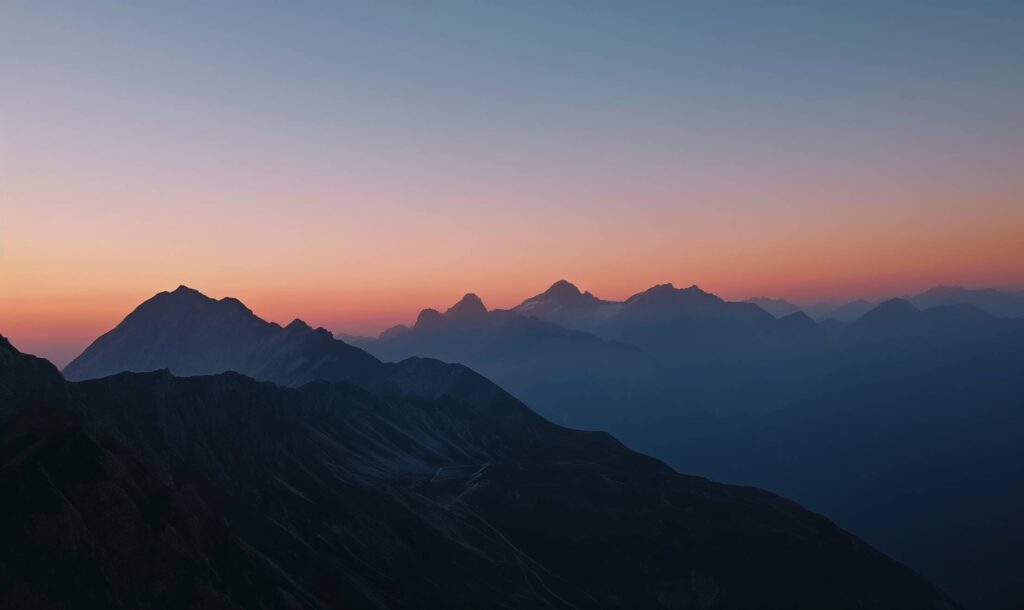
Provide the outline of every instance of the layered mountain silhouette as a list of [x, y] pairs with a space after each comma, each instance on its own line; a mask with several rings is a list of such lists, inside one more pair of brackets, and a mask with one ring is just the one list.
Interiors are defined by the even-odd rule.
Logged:
[[592, 328], [616, 314], [621, 309], [621, 304], [598, 299], [589, 292], [581, 292], [576, 286], [565, 280], [558, 280], [547, 290], [524, 301], [511, 310], [517, 313], [537, 318], [558, 324], [567, 328], [585, 329]]
[[[658, 608], [842, 607], [847, 608], [953, 608], [953, 603], [919, 576], [874, 550], [826, 520], [770, 493], [681, 475], [656, 460], [634, 453], [603, 433], [573, 431], [547, 422], [486, 380], [460, 367], [472, 390], [429, 397], [371, 392], [352, 384], [319, 381], [288, 389], [231, 372], [182, 378], [168, 372], [122, 373], [86, 382], [64, 382], [52, 368], [0, 341], [0, 413], [4, 413], [3, 486], [34, 480], [40, 491], [4, 505], [20, 522], [41, 525], [19, 531], [16, 545], [4, 545], [0, 600], [98, 600], [98, 605], [126, 605], [153, 598], [153, 606], [291, 607]], [[50, 549], [70, 579], [53, 580], [53, 566], [18, 565], [21, 549]], [[451, 375], [452, 366], [420, 360], [436, 376]], [[118, 519], [98, 519], [97, 509], [121, 507]], [[179, 509], [173, 498], [188, 491], [195, 501]], [[159, 555], [162, 544], [182, 555], [173, 561]], [[207, 562], [193, 566], [193, 547]], [[95, 567], [73, 572], [94, 559]]]
[[[621, 339], [642, 328], [647, 328], [654, 324], [670, 324], [697, 321], [710, 322], [715, 321], [767, 325], [773, 317], [754, 304], [727, 302], [695, 286], [679, 289], [670, 284], [658, 285], [632, 296], [620, 303], [599, 300], [588, 292], [582, 293], [573, 285], [563, 280], [555, 284], [545, 292], [518, 305], [512, 310], [554, 323], [564, 324], [567, 317], [571, 320], [570, 326], [591, 332], [608, 339]], [[566, 316], [566, 311], [572, 311], [571, 316]]]
[[[600, 301], [593, 297], [586, 298], [586, 302], [602, 304], [587, 314], [581, 307], [573, 317], [572, 326], [605, 339], [635, 346], [658, 360], [661, 364], [675, 367], [702, 362], [735, 340], [761, 334], [776, 334], [776, 319], [756, 304], [726, 301], [695, 286], [680, 289], [670, 284], [661, 284], [632, 296], [620, 303]], [[516, 307], [514, 311], [529, 311], [531, 316], [557, 324], [561, 316], [550, 314], [551, 309], [530, 304], [540, 302], [550, 302], [550, 298], [533, 297]], [[578, 289], [566, 282], [560, 282], [541, 295], [579, 293]]]
[[[400, 326], [385, 330], [377, 340], [359, 342], [360, 346], [384, 361], [396, 361], [415, 356], [428, 357], [463, 363], [480, 372], [542, 412], [546, 417], [562, 424], [591, 429], [604, 429], [623, 416], [622, 404], [646, 405], [666, 390], [666, 376], [652, 357], [629, 345], [605, 340], [585, 332], [568, 329], [513, 310], [488, 310], [476, 295], [468, 294], [443, 314], [431, 309], [423, 310], [412, 327]], [[572, 294], [574, 288], [561, 289], [559, 283], [546, 293]], [[563, 407], [587, 404], [587, 411]]]
[[237, 300], [230, 298], [215, 300], [182, 285], [173, 292], [163, 292], [141, 304], [111, 331], [101, 336], [63, 370], [64, 377], [71, 381], [98, 378], [121, 372], [147, 372], [165, 369], [180, 376], [235, 372], [283, 386], [297, 387], [316, 380], [349, 382], [374, 392], [431, 398], [450, 394], [485, 404], [498, 389], [463, 366], [419, 359], [410, 359], [400, 363], [383, 363], [363, 350], [336, 339], [325, 329], [314, 329], [297, 319], [284, 327], [260, 319]]
[[[513, 310], [551, 325], [563, 318], [606, 343], [583, 343], [571, 355], [534, 339], [521, 320], [504, 325], [498, 342], [479, 320], [511, 318], [507, 312], [490, 312], [473, 324], [455, 323], [439, 312], [429, 313], [430, 327], [393, 330], [364, 345], [384, 360], [424, 354], [461, 362], [488, 374], [535, 406], [542, 415], [580, 427], [607, 429], [630, 446], [664, 459], [680, 470], [772, 489], [809, 504], [928, 574], [976, 607], [1013, 607], [1024, 600], [1024, 564], [1014, 558], [1013, 549], [1024, 545], [1024, 531], [1010, 516], [1024, 507], [1016, 470], [1024, 466], [1024, 457], [1006, 445], [1006, 439], [1024, 435], [1018, 396], [1024, 395], [1024, 328], [1018, 320], [999, 319], [972, 305], [919, 308], [907, 299], [852, 304], [847, 310], [864, 309], [863, 314], [817, 323], [802, 311], [775, 318], [753, 303], [731, 303], [694, 287], [656, 286], [620, 303], [605, 302], [562, 281]], [[637, 386], [620, 365], [602, 366], [590, 351], [628, 344], [651, 381]], [[573, 362], [590, 362], [580, 375], [550, 372], [573, 370]], [[572, 303], [579, 303], [568, 318], [556, 317]], [[950, 492], [956, 488], [973, 490], [970, 495]], [[557, 329], [545, 327], [547, 336], [557, 336]]]
[[[776, 318], [753, 303], [732, 303], [694, 287], [656, 286], [620, 303], [609, 303], [561, 282], [532, 299], [532, 310], [488, 311], [480, 299], [470, 295], [444, 313], [426, 309], [411, 327], [397, 327], [362, 345], [386, 362], [298, 322], [283, 328], [261, 321], [232, 300], [216, 301], [181, 290], [156, 296], [92, 346], [64, 372], [73, 379], [161, 368], [185, 375], [233, 370], [283, 385], [297, 386], [316, 379], [351, 382], [374, 393], [433, 399], [450, 393], [481, 406], [495, 390], [463, 367], [408, 356], [440, 357], [480, 370], [532, 404], [542, 416], [578, 427], [608, 430], [634, 448], [664, 460], [681, 471], [766, 488], [797, 499], [931, 577], [975, 608], [1007, 608], [1024, 600], [1024, 567], [1013, 550], [1024, 545], [1024, 530], [1013, 516], [1023, 510], [1024, 457], [1011, 441], [1024, 435], [1019, 399], [1024, 393], [1024, 328], [1019, 320], [997, 318], [969, 304], [921, 309], [906, 299], [883, 302], [850, 323], [817, 323], [802, 312]], [[544, 319], [562, 299], [573, 304], [573, 330]], [[179, 295], [200, 309], [154, 315], [150, 311], [178, 311]], [[208, 321], [232, 315], [225, 310], [246, 314], [225, 327]], [[255, 339], [241, 329], [258, 328]]]

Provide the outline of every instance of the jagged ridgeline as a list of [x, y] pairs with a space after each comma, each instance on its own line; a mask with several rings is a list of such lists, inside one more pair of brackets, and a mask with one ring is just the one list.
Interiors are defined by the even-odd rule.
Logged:
[[[815, 514], [770, 493], [679, 474], [658, 461], [630, 451], [607, 434], [566, 429], [542, 419], [506, 392], [464, 367], [421, 358], [390, 366], [311, 329], [274, 327], [253, 319], [233, 302], [214, 301], [186, 292], [158, 296], [156, 301], [185, 298], [267, 334], [257, 338], [203, 322], [197, 327], [217, 337], [189, 337], [187, 320], [162, 307], [139, 307], [175, 329], [166, 338], [180, 345], [242, 336], [263, 351], [273, 342], [297, 351], [309, 340], [310, 354], [292, 351], [292, 360], [321, 371], [339, 371], [346, 358], [364, 365], [369, 382], [363, 386], [350, 375], [286, 388], [235, 373], [178, 377], [167, 371], [117, 374], [84, 382], [65, 382], [51, 366], [0, 342], [0, 412], [3, 418], [2, 482], [6, 498], [22, 491], [4, 523], [18, 543], [3, 546], [1, 604], [57, 605], [94, 595], [104, 607], [132, 607], [145, 598], [147, 607], [587, 608], [749, 608], [753, 607], [952, 608], [952, 602], [923, 578]], [[45, 566], [68, 561], [66, 573], [74, 589]], [[216, 362], [247, 362], [248, 355], [225, 351]], [[94, 577], [72, 578], [92, 560]], [[165, 542], [176, 563], [152, 550]], [[285, 374], [293, 380], [304, 374], [297, 365]], [[115, 330], [102, 341], [128, 340]], [[130, 318], [122, 328], [142, 329]]]

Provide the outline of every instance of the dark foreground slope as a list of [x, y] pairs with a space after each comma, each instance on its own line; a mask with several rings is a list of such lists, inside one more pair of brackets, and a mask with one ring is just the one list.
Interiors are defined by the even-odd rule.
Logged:
[[174, 489], [163, 484], [122, 445], [84, 427], [81, 416], [66, 409], [68, 398], [61, 375], [47, 362], [18, 354], [0, 337], [0, 499], [0, 608], [282, 608], [288, 599], [262, 561], [219, 522], [188, 486]]
[[[81, 413], [88, 427], [129, 445], [171, 489], [191, 488], [229, 524], [230, 532], [262, 554], [280, 579], [292, 582], [302, 603], [329, 607], [480, 608], [750, 608], [755, 607], [950, 608], [950, 601], [918, 575], [878, 553], [823, 518], [781, 498], [755, 489], [726, 486], [676, 473], [659, 462], [630, 451], [605, 434], [573, 431], [551, 424], [464, 368], [470, 401], [444, 395], [429, 399], [371, 394], [348, 384], [316, 383], [296, 389], [281, 388], [234, 374], [179, 379], [166, 372], [127, 374], [61, 387], [57, 380], [34, 385], [68, 394], [68, 403]], [[26, 359], [4, 343], [0, 377]], [[20, 385], [2, 400], [30, 409], [34, 399]]]

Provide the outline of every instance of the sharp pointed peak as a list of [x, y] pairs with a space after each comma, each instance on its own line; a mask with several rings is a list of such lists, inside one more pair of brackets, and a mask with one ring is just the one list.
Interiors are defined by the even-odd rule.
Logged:
[[707, 295], [713, 294], [700, 288], [697, 284], [693, 284], [688, 287], [681, 289], [677, 289], [677, 291], [684, 294]]
[[296, 318], [285, 327], [288, 330], [313, 330], [307, 323], [300, 319]]
[[454, 305], [446, 311], [445, 316], [472, 316], [486, 314], [487, 310], [483, 302], [477, 294], [473, 293], [467, 293]]

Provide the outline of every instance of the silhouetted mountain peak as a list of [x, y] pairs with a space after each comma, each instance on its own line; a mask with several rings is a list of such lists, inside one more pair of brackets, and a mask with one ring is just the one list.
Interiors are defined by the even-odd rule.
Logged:
[[166, 311], [186, 311], [193, 307], [202, 307], [212, 312], [218, 310], [226, 312], [233, 312], [248, 316], [254, 315], [252, 311], [236, 298], [226, 297], [218, 300], [212, 298], [197, 290], [184, 285], [180, 285], [174, 290], [169, 292], [165, 291], [158, 294], [141, 304], [129, 317], [135, 314], [153, 310]]
[[[265, 379], [286, 370], [277, 359], [287, 358], [296, 363], [289, 372], [304, 380], [309, 365], [330, 366], [356, 374], [379, 365], [371, 355], [334, 339], [330, 332], [322, 328], [314, 329], [301, 320], [295, 320], [285, 328], [261, 319], [238, 300], [230, 297], [215, 300], [191, 288], [182, 286], [172, 292], [162, 292], [141, 304], [112, 330], [100, 337], [63, 370], [65, 377], [72, 380], [94, 378], [125, 371], [147, 371], [167, 367], [176, 375], [190, 375], [237, 370]], [[315, 351], [303, 367], [289, 349]], [[274, 377], [273, 382], [284, 382], [284, 377]]]
[[420, 328], [427, 327], [440, 323], [443, 319], [443, 315], [437, 310], [430, 308], [422, 310], [419, 314], [416, 321], [415, 326]]
[[225, 297], [216, 302], [218, 302], [224, 306], [232, 308], [246, 314], [252, 315], [254, 313], [238, 299], [231, 297]]
[[541, 317], [552, 316], [562, 321], [560, 316], [574, 316], [592, 313], [601, 307], [610, 303], [597, 298], [589, 292], [581, 292], [578, 287], [566, 280], [559, 280], [553, 284], [544, 292], [527, 299], [512, 310], [522, 314]]
[[197, 290], [182, 284], [172, 291], [166, 291], [159, 293], [150, 299], [150, 301], [165, 302], [209, 301], [213, 302], [214, 300]]
[[300, 319], [296, 318], [290, 323], [286, 327], [287, 330], [298, 331], [313, 330], [307, 323]]
[[543, 293], [543, 296], [546, 296], [557, 299], [578, 297], [582, 295], [581, 291], [573, 284], [563, 279], [556, 282]]
[[467, 293], [460, 301], [446, 311], [445, 316], [455, 318], [475, 317], [485, 315], [487, 310], [482, 300], [475, 293]]
[[711, 293], [703, 290], [698, 285], [694, 284], [684, 289], [677, 289], [677, 292], [682, 295], [689, 297], [704, 298], [709, 298], [718, 301], [723, 300]]
[[678, 289], [671, 283], [656, 285], [627, 299], [625, 303], [629, 305], [667, 305], [685, 302], [691, 303], [698, 302], [721, 302], [722, 300], [714, 294], [704, 291], [695, 284], [683, 289]]

